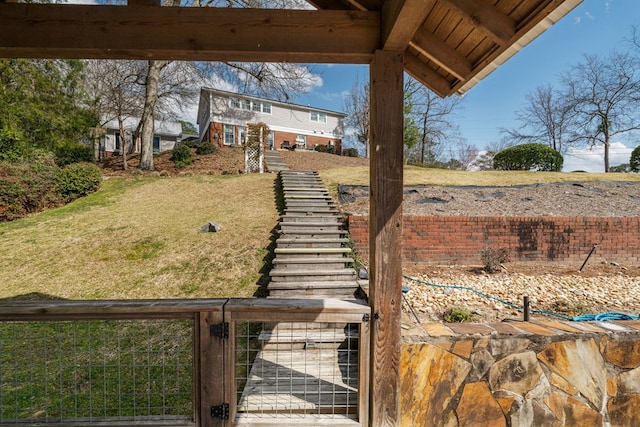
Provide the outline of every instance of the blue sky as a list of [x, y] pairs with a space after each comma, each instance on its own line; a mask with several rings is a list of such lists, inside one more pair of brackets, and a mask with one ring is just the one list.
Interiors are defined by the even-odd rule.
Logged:
[[[640, 0], [584, 0], [580, 5], [473, 88], [465, 95], [464, 108], [457, 118], [463, 137], [470, 143], [482, 150], [487, 144], [501, 139], [500, 128], [518, 127], [514, 112], [524, 105], [526, 95], [538, 86], [557, 83], [557, 75], [582, 60], [584, 54], [605, 54], [614, 49], [625, 50], [624, 39], [630, 37], [632, 26], [637, 25], [640, 31]], [[344, 97], [351, 89], [356, 78], [361, 80], [368, 79], [368, 66], [316, 65], [314, 69], [322, 75], [323, 85], [293, 101], [300, 104], [340, 111], [344, 110]], [[565, 156], [566, 170], [579, 169], [601, 171], [602, 155], [596, 150], [578, 150], [569, 156]], [[612, 151], [611, 165], [628, 162], [630, 150], [619, 144]]]

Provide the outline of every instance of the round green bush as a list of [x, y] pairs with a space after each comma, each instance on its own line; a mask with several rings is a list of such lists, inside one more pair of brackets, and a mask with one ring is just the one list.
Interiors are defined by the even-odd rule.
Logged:
[[55, 180], [55, 187], [56, 191], [65, 202], [69, 202], [78, 198], [92, 193], [99, 189], [102, 179], [102, 171], [99, 167], [92, 163], [83, 162], [81, 163], [73, 163], [61, 169], [56, 173]]
[[82, 144], [69, 144], [58, 147], [55, 151], [56, 163], [61, 167], [74, 163], [87, 162], [94, 162], [94, 153], [93, 148]]
[[173, 149], [173, 153], [171, 159], [174, 163], [176, 168], [182, 168], [187, 166], [192, 163], [192, 157], [191, 150], [188, 146], [184, 144], [180, 144]]
[[196, 146], [196, 154], [201, 155], [206, 155], [214, 153], [217, 151], [217, 147], [210, 142], [209, 141], [205, 141]]
[[501, 151], [494, 156], [493, 163], [493, 168], [497, 170], [514, 170], [537, 171], [561, 171], [563, 164], [563, 158], [560, 153], [545, 144], [532, 143], [513, 146]]
[[631, 153], [629, 165], [632, 172], [640, 172], [640, 146], [637, 146]]
[[333, 145], [318, 145], [315, 147], [315, 151], [331, 154], [336, 154], [336, 147]]

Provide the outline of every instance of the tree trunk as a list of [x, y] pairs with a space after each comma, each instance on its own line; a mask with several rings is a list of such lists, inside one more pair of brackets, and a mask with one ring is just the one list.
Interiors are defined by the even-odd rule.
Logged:
[[604, 143], [604, 163], [605, 173], [606, 173], [610, 172], [609, 167], [610, 169], [609, 160], [609, 154], [610, 142], [607, 135], [605, 142]]
[[155, 110], [158, 98], [158, 86], [161, 70], [170, 63], [167, 61], [160, 61], [150, 60], [149, 63], [147, 76], [145, 80], [145, 102], [141, 119], [142, 130], [141, 135], [140, 169], [149, 171], [154, 170], [153, 159], [153, 148], [154, 118]]
[[118, 124], [120, 136], [121, 149], [123, 157], [123, 170], [128, 170], [127, 157], [126, 136], [124, 128], [123, 120], [121, 116], [118, 116]]

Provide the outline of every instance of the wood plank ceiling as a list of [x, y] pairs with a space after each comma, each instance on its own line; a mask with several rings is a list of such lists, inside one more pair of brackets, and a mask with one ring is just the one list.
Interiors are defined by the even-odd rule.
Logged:
[[360, 10], [381, 11], [381, 33], [383, 48], [404, 50], [406, 71], [441, 96], [447, 96], [455, 93], [462, 94], [579, 4], [582, 0], [366, 0], [312, 0], [319, 9], [337, 9], [344, 8]]
[[9, 0], [0, 0], [0, 57], [101, 58], [123, 58], [328, 63], [369, 63], [375, 49], [404, 51], [405, 71], [440, 95], [462, 94], [507, 59], [579, 4], [583, 0], [311, 0], [317, 10], [296, 10], [162, 7], [152, 0], [130, 0], [127, 6], [14, 3]]

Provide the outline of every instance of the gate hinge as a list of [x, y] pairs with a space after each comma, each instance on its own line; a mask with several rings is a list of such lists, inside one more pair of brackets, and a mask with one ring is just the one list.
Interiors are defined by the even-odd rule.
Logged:
[[229, 323], [225, 322], [223, 322], [223, 323], [211, 325], [210, 328], [210, 335], [213, 336], [221, 338], [226, 339], [229, 337]]
[[364, 313], [362, 321], [365, 322], [369, 322], [371, 319], [371, 317], [369, 313], [365, 314]]
[[213, 406], [211, 408], [211, 417], [213, 418], [217, 418], [225, 420], [229, 419], [229, 404], [227, 403], [222, 403], [224, 404]]

